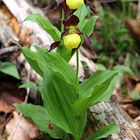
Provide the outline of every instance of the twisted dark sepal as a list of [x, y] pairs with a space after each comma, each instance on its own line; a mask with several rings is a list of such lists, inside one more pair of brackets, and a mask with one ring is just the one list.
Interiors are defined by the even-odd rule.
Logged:
[[48, 52], [49, 52], [58, 47], [60, 43], [60, 41], [58, 41], [53, 43], [52, 43]]
[[83, 35], [84, 39], [83, 47], [87, 49], [89, 52], [89, 53], [93, 54], [95, 60], [97, 57], [97, 56], [94, 50], [94, 47], [91, 42], [89, 38], [90, 37], [88, 37], [85, 35]]

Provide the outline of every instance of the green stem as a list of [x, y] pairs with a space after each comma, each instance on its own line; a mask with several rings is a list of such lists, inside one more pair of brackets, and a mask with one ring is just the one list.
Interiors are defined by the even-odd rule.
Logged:
[[76, 54], [76, 81], [78, 81], [78, 77], [79, 69], [79, 53], [77, 49]]
[[63, 21], [65, 18], [65, 13], [63, 8], [62, 7], [61, 18], [61, 33], [65, 32], [64, 31], [64, 26]]
[[76, 140], [80, 140], [80, 138], [81, 137], [77, 136], [73, 139]]
[[127, 13], [126, 8], [126, 2], [122, 1], [121, 0], [122, 6], [122, 16], [125, 17], [126, 15], [126, 11]]

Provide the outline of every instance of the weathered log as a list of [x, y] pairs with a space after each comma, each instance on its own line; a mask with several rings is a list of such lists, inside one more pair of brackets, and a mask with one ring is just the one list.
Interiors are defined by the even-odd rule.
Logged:
[[103, 126], [111, 123], [115, 123], [119, 125], [121, 129], [120, 133], [116, 134], [114, 134], [107, 140], [139, 140], [140, 138], [140, 129], [126, 113], [122, 109], [116, 101], [116, 99], [113, 95], [112, 97], [109, 101], [103, 102], [95, 106], [90, 109], [91, 114], [90, 116], [93, 121], [93, 125], [95, 121], [94, 129], [97, 130], [97, 128], [99, 128]]
[[31, 43], [35, 43], [37, 45], [42, 45], [44, 47], [48, 48], [53, 41], [49, 34], [47, 33], [43, 30], [36, 24], [32, 22], [28, 22], [28, 21], [23, 24], [23, 22], [27, 16], [31, 14], [32, 13], [41, 13], [39, 14], [43, 15], [43, 13], [40, 9], [36, 8], [35, 8], [27, 3], [29, 3], [29, 1], [25, 0], [19, 2], [18, 0], [3, 0], [3, 1], [8, 8], [12, 14], [16, 18], [20, 25], [18, 25], [22, 28], [30, 28], [32, 30], [32, 34], [30, 35]]
[[[126, 114], [120, 107], [116, 102], [115, 99], [112, 98], [112, 99], [106, 102], [101, 103], [93, 107], [91, 107], [90, 112], [90, 118], [92, 121], [94, 127], [90, 130], [92, 131], [96, 131], [99, 128], [113, 122], [119, 124], [121, 128], [121, 132], [117, 134], [113, 134], [112, 136], [107, 139], [112, 140], [140, 140], [140, 130]], [[23, 0], [19, 2], [18, 0], [3, 0], [3, 1], [7, 7], [8, 7], [11, 12], [16, 18], [19, 22], [21, 27], [22, 26], [21, 24], [27, 15], [28, 15], [33, 12], [38, 12], [42, 13], [41, 11], [28, 4], [26, 0]], [[28, 27], [32, 27], [33, 30], [32, 37], [30, 38], [34, 39], [30, 42], [32, 43], [42, 45], [43, 47], [48, 46], [49, 46], [52, 41], [52, 40], [49, 35], [36, 25], [32, 23], [32, 24], [25, 26]], [[38, 35], [38, 31], [39, 33], [41, 35]], [[92, 125], [91, 123], [90, 126]], [[38, 41], [39, 39], [39, 43]]]

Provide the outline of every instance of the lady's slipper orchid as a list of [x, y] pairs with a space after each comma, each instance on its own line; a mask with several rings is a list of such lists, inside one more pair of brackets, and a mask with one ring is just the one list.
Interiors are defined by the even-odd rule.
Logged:
[[79, 35], [75, 33], [71, 34], [69, 34], [63, 37], [64, 45], [66, 48], [73, 49], [78, 48], [81, 42], [81, 38], [80, 35]]
[[93, 1], [95, 0], [55, 0], [55, 2], [53, 2], [49, 7], [48, 5], [47, 10], [52, 10], [52, 9], [56, 10], [56, 9], [60, 10], [60, 8], [63, 8], [67, 16], [67, 13], [69, 15], [73, 13], [74, 11], [74, 10], [78, 9], [81, 5], [85, 3], [87, 6], [88, 4], [92, 12], [93, 10], [93, 13], [96, 13], [95, 6], [94, 7], [94, 2]]
[[71, 9], [78, 9], [84, 2], [84, 0], [66, 0], [66, 5]]
[[[94, 53], [93, 46], [89, 38], [85, 35], [77, 28], [75, 27], [78, 25], [79, 21], [78, 17], [74, 15], [70, 16], [67, 20], [63, 20], [65, 21], [63, 22], [66, 27], [67, 27], [64, 32], [63, 32], [61, 36], [61, 40], [63, 40], [64, 47], [71, 49], [72, 51], [71, 55], [73, 55], [73, 54], [80, 46], [81, 45], [87, 49], [88, 49], [88, 51], [92, 53], [96, 59], [96, 54]], [[51, 46], [49, 51], [50, 51], [58, 47], [59, 47], [59, 45], [61, 41], [56, 41], [58, 42], [54, 42]], [[83, 42], [82, 40], [83, 37]]]

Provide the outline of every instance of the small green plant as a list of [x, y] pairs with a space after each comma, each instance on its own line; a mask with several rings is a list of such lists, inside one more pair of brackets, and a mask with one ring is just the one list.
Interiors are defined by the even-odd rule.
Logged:
[[[129, 31], [125, 24], [125, 21], [130, 18], [134, 18], [133, 13], [130, 7], [130, 5], [131, 1], [119, 0], [121, 1], [116, 1], [110, 6], [101, 6], [100, 11], [100, 18], [101, 22], [100, 29], [95, 32], [97, 37], [97, 39], [92, 39], [92, 43], [95, 45], [95, 49], [99, 56], [97, 60], [98, 63], [104, 64], [107, 68], [112, 69], [113, 67], [116, 63], [121, 64], [123, 64], [130, 68], [135, 72], [133, 69], [137, 67], [135, 66], [134, 65], [134, 64], [138, 58], [136, 58], [137, 54], [136, 47], [135, 43], [133, 39], [129, 34]], [[129, 57], [129, 55], [134, 56], [130, 58], [132, 62], [126, 62]], [[132, 65], [133, 63], [133, 67]]]
[[132, 91], [131, 94], [131, 96], [132, 100], [136, 101], [140, 100], [140, 93], [136, 91]]
[[[106, 100], [110, 98], [115, 85], [119, 77], [118, 70], [115, 69], [111, 71], [105, 70], [100, 70], [95, 73], [88, 79], [87, 79], [80, 84], [78, 79], [79, 59], [78, 53], [78, 49], [82, 44], [92, 50], [92, 45], [89, 38], [93, 31], [95, 22], [98, 17], [94, 16], [86, 20], [87, 12], [87, 8], [85, 4], [81, 4], [81, 1], [75, 6], [75, 1], [71, 0], [67, 0], [66, 2], [72, 4], [67, 6], [64, 0], [63, 0], [58, 2], [58, 6], [59, 4], [62, 9], [62, 19], [63, 23], [61, 29], [61, 33], [57, 28], [51, 24], [49, 20], [45, 18], [38, 14], [33, 14], [27, 17], [26, 20], [30, 20], [37, 23], [53, 37], [54, 41], [49, 50], [35, 46], [33, 51], [26, 47], [22, 48], [24, 54], [27, 60], [35, 71], [42, 77], [38, 87], [42, 97], [43, 101], [43, 106], [39, 106], [31, 104], [15, 105], [18, 110], [26, 117], [32, 120], [42, 132], [47, 133], [53, 138], [60, 138], [66, 140], [80, 140], [82, 136], [87, 123], [87, 111], [89, 107]], [[92, 135], [87, 138], [87, 140], [95, 140], [106, 137], [111, 134], [120, 130], [117, 124], [112, 124], [100, 129]], [[77, 57], [77, 68], [75, 72], [68, 63], [74, 53], [76, 53]], [[56, 48], [56, 52], [52, 52], [53, 48]], [[27, 84], [22, 86], [27, 88]], [[74, 12], [73, 9], [77, 8]]]
[[0, 72], [4, 73], [18, 79], [20, 79], [18, 71], [15, 65], [9, 62], [0, 62]]

